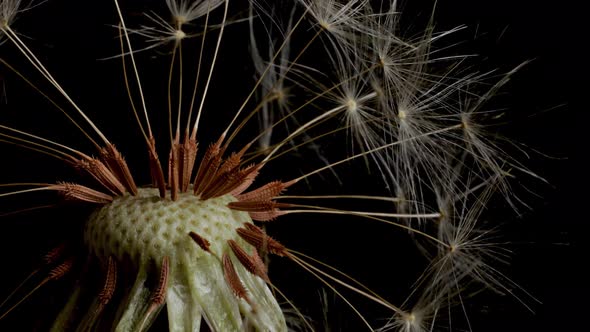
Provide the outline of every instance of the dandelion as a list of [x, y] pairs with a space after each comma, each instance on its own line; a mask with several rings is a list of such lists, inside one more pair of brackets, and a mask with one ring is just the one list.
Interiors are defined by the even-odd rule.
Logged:
[[[119, 137], [71, 92], [44, 57], [37, 56], [40, 47], [21, 37], [12, 27], [16, 14], [28, 15], [19, 1], [1, 0], [0, 7], [2, 54], [15, 53], [18, 60], [0, 58], [8, 77], [31, 87], [47, 108], [58, 109], [74, 127], [84, 143], [68, 145], [45, 131], [40, 133], [10, 124], [0, 124], [0, 141], [58, 160], [73, 171], [65, 181], [3, 183], [0, 198], [56, 193], [70, 203], [90, 209], [74, 241], [62, 241], [45, 255], [40, 266], [0, 303], [0, 324], [50, 283], [71, 280], [73, 289], [61, 303], [49, 328], [54, 331], [77, 330], [147, 331], [161, 317], [166, 317], [169, 331], [261, 331], [314, 330], [331, 319], [325, 306], [317, 318], [311, 309], [298, 305], [298, 295], [283, 289], [289, 287], [274, 279], [274, 262], [287, 262], [334, 294], [367, 330], [434, 331], [458, 311], [470, 328], [465, 302], [482, 288], [508, 293], [518, 286], [492, 264], [503, 252], [495, 247], [481, 221], [489, 197], [498, 190], [509, 197], [506, 167], [517, 168], [531, 174], [519, 162], [506, 156], [482, 128], [477, 116], [486, 102], [514, 72], [510, 72], [485, 92], [473, 91], [489, 75], [459, 71], [465, 56], [439, 56], [432, 44], [458, 29], [436, 34], [430, 21], [422, 37], [404, 39], [398, 18], [404, 13], [396, 1], [386, 2], [320, 0], [235, 2], [226, 0], [165, 0], [160, 12], [157, 7], [137, 16], [124, 2], [113, 1], [118, 53], [102, 58], [120, 70], [130, 115], [142, 144], [134, 152], [143, 154], [142, 162], [127, 158], [111, 136]], [[323, 238], [320, 246], [333, 247], [339, 235], [340, 222], [383, 226], [392, 234], [409, 234], [427, 261], [411, 287], [398, 294], [381, 294], [351, 273], [309, 255], [272, 228], [279, 223], [307, 239], [330, 222], [330, 238]], [[233, 65], [246, 62], [230, 41], [249, 49], [252, 81], [238, 79]], [[373, 257], [356, 243], [373, 235], [362, 231], [347, 246], [356, 256]], [[346, 185], [358, 179], [372, 184], [370, 192], [346, 192]], [[383, 262], [399, 258], [384, 249], [374, 258]], [[128, 146], [132, 131], [125, 125], [121, 146]], [[376, 320], [357, 302], [366, 302], [380, 316]], [[227, 94], [239, 96], [240, 104], [226, 103]], [[323, 185], [341, 181], [341, 188]], [[119, 117], [125, 105], [115, 105]], [[416, 277], [407, 266], [408, 278]]]
[[21, 6], [21, 0], [16, 0], [14, 1], [3, 1], [0, 5], [0, 23], [3, 27], [7, 27], [11, 25], [15, 19], [18, 13], [24, 9]]

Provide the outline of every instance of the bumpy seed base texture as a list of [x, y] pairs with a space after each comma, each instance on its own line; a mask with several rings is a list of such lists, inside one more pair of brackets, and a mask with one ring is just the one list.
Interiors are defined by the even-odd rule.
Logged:
[[[91, 253], [102, 261], [113, 255], [118, 262], [131, 262], [137, 271], [137, 278], [125, 301], [120, 306], [115, 331], [136, 331], [150, 305], [150, 290], [146, 285], [147, 278], [154, 278], [154, 262], [158, 267], [166, 256], [169, 260], [170, 266], [166, 295], [170, 331], [199, 331], [202, 316], [214, 331], [240, 331], [251, 329], [262, 331], [287, 331], [285, 320], [276, 300], [263, 280], [251, 274], [241, 265], [228, 246], [227, 241], [234, 240], [245, 250], [251, 254], [255, 249], [237, 236], [236, 229], [252, 219], [246, 213], [229, 209], [226, 205], [236, 199], [230, 195], [221, 196], [203, 201], [190, 193], [182, 193], [176, 201], [160, 198], [156, 189], [140, 189], [138, 195], [118, 197], [111, 203], [97, 210], [88, 220], [85, 231], [85, 241]], [[237, 297], [225, 280], [221, 260], [223, 253], [230, 254], [239, 278], [248, 292], [249, 302]], [[210, 242], [209, 252], [202, 249], [187, 234], [193, 231]]]

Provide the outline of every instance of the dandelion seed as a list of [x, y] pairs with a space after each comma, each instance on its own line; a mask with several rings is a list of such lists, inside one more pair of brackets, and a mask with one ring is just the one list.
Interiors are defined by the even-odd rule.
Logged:
[[219, 7], [225, 0], [166, 0], [166, 4], [172, 15], [176, 24], [180, 27], [196, 20]]
[[0, 33], [0, 44], [5, 43], [4, 36], [4, 29], [11, 25], [14, 21], [18, 13], [26, 10], [26, 6], [21, 6], [22, 0], [11, 0], [9, 1], [8, 0], [0, 2], [0, 25], [2, 28], [2, 33]]

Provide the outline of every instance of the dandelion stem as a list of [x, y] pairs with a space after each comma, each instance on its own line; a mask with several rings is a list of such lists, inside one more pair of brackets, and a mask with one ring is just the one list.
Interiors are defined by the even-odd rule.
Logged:
[[126, 65], [124, 45], [122, 32], [122, 28], [121, 24], [118, 25], [119, 31], [119, 37], [121, 52], [122, 71], [124, 79], [126, 90], [134, 116], [136, 120], [140, 130], [149, 148], [150, 144], [149, 139], [142, 124], [133, 99], [130, 87], [129, 82]]
[[0, 28], [26, 58], [66, 99], [87, 122], [92, 128], [108, 146], [110, 143], [100, 130], [96, 126], [78, 106], [58, 83], [35, 55], [9, 26], [0, 26]]
[[[374, 331], [372, 327], [362, 314], [358, 310], [352, 303], [333, 286], [317, 274], [319, 273], [350, 289], [357, 289], [342, 282], [337, 279], [332, 277], [328, 274], [312, 266], [294, 255], [295, 251], [290, 250], [289, 258], [315, 277], [323, 283], [329, 288], [349, 306], [357, 315], [369, 329], [369, 330]], [[363, 291], [358, 290], [359, 293]], [[378, 302], [381, 304], [383, 302]]]
[[276, 59], [280, 54], [283, 48], [286, 46], [292, 35], [297, 29], [299, 25], [303, 20], [309, 10], [308, 7], [289, 32], [280, 46], [267, 66], [242, 104], [236, 113], [236, 114], [225, 130], [223, 135], [227, 135], [229, 130], [237, 119], [254, 94], [260, 84], [262, 83], [263, 79], [273, 65]]
[[215, 49], [207, 80], [204, 89], [198, 111], [197, 122], [196, 120], [194, 125], [192, 135], [191, 133], [191, 138], [196, 138], [196, 136], [198, 125], [198, 120], [202, 111], [209, 87], [215, 66], [221, 42], [225, 29], [228, 10], [229, 4], [229, 0], [225, 0], [224, 12], [220, 30]]
[[179, 75], [178, 90], [179, 88], [178, 95], [178, 113], [177, 117], [176, 136], [178, 137], [180, 134], [181, 111], [182, 109], [183, 87], [183, 71], [184, 73], [183, 64], [183, 60], [182, 43], [179, 43], [178, 47], [179, 51]]
[[297, 206], [312, 208], [318, 210], [282, 210], [282, 214], [297, 213], [310, 213], [325, 214], [348, 215], [357, 216], [381, 222], [401, 228], [429, 239], [445, 247], [449, 247], [449, 245], [433, 236], [417, 229], [410, 227], [410, 226], [378, 217], [407, 218], [439, 218], [441, 215], [437, 213], [429, 214], [417, 214], [413, 215], [409, 214], [396, 214], [378, 213], [358, 211], [351, 211], [336, 209], [332, 209], [324, 207], [289, 204], [291, 206], [299, 207]]
[[[209, 17], [210, 17], [210, 3], [208, 0], [207, 5], [207, 10], [205, 18], [205, 22], [203, 30], [203, 35], [201, 41], [197, 66], [197, 71], [195, 79], [194, 87], [190, 105], [188, 118], [185, 130], [188, 136], [189, 127], [191, 120], [195, 101], [198, 88], [202, 62], [203, 60], [203, 54], [207, 33]], [[199, 122], [201, 114], [199, 111], [195, 120], [195, 126], [198, 127]], [[196, 129], [192, 138], [192, 139], [196, 139]]]
[[294, 260], [296, 262], [301, 264], [300, 266], [304, 266], [311, 270], [315, 271], [320, 274], [349, 289], [395, 312], [399, 314], [403, 312], [401, 309], [390, 303], [382, 299], [357, 288], [335, 277], [334, 277], [318, 268], [296, 256], [295, 257], [296, 252], [292, 250], [288, 250], [289, 254], [289, 258]]
[[342, 198], [348, 199], [348, 198], [352, 199], [375, 200], [383, 201], [396, 202], [402, 201], [402, 199], [395, 197], [376, 196], [360, 195], [311, 195], [307, 196], [287, 195], [282, 195], [274, 199], [344, 199]]
[[441, 214], [440, 213], [420, 214], [410, 214], [388, 213], [374, 212], [362, 211], [340, 210], [332, 210], [326, 209], [322, 207], [317, 206], [299, 205], [294, 205], [290, 204], [290, 206], [303, 207], [313, 208], [315, 210], [306, 210], [302, 209], [298, 210], [286, 210], [282, 211], [286, 214], [301, 213], [331, 214], [355, 215], [366, 216], [389, 217], [393, 218], [402, 219], [425, 219], [440, 218]]
[[174, 143], [174, 137], [172, 121], [172, 93], [171, 89], [175, 62], [176, 58], [176, 54], [178, 46], [178, 43], [175, 43], [172, 53], [170, 64], [168, 79], [167, 93], [168, 105], [168, 118], [169, 132], [171, 147]]
[[[86, 154], [62, 144], [53, 141], [45, 138], [22, 131], [2, 125], [0, 125], [0, 129], [4, 129], [10, 131], [35, 139], [48, 144], [53, 145], [71, 152], [79, 156], [85, 158], [89, 158]], [[6, 137], [33, 145], [42, 147], [48, 150], [53, 151], [59, 154], [67, 157], [74, 158], [74, 157], [66, 153], [42, 144], [31, 141], [13, 136], [5, 134], [0, 134], [2, 136]]]
[[341, 160], [315, 170], [305, 174], [291, 181], [297, 182], [305, 178], [323, 171], [325, 170], [360, 157], [362, 157], [391, 147], [397, 145], [410, 141], [429, 136], [439, 134], [444, 132], [462, 128], [463, 126], [462, 124], [458, 124], [453, 126], [433, 131], [419, 135], [403, 140], [398, 141], [383, 145], [374, 149], [363, 152]]
[[129, 37], [123, 16], [119, 5], [118, 0], [114, 0], [116, 8], [120, 21], [120, 23], [123, 28], [124, 34], [132, 64], [137, 84], [138, 84], [138, 88], [146, 122], [148, 131], [148, 136], [153, 137], [147, 110], [147, 108], [140, 78], [139, 79], [139, 74], [135, 60], [134, 54]]
[[[0, 194], [0, 197], [4, 197], [34, 192], [48, 190], [52, 190], [51, 186], [53, 185], [49, 184], [44, 184], [38, 183], [40, 184], [29, 184], [32, 185], [40, 186], [41, 187], [27, 189], [5, 193]], [[6, 185], [1, 185], [4, 186]]]
[[[263, 162], [267, 162], [272, 156], [277, 151], [285, 144], [313, 124], [327, 117], [330, 117], [346, 108], [346, 105], [340, 105], [311, 120], [298, 128], [286, 138], [271, 151], [263, 161]], [[373, 98], [377, 96], [377, 92], [372, 92], [365, 96], [359, 98], [359, 103]]]
[[55, 107], [65, 115], [69, 121], [75, 125], [82, 133], [85, 137], [86, 136], [93, 145], [98, 148], [100, 146], [96, 142], [77, 122], [61, 107], [52, 99], [22, 74], [12, 66], [4, 60], [5, 59], [0, 58], [0, 63], [1, 63], [8, 68], [17, 75], [30, 86], [39, 93], [45, 98]]

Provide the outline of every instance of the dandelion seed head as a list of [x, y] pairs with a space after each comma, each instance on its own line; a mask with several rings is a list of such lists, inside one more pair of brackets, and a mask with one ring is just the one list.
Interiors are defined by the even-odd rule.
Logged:
[[[103, 261], [113, 254], [120, 262], [127, 256], [134, 258], [133, 262], [137, 264], [148, 264], [151, 260], [161, 262], [164, 256], [169, 256], [173, 262], [180, 252], [196, 249], [188, 234], [190, 229], [211, 243], [210, 251], [220, 257], [227, 248], [227, 240], [234, 240], [242, 242], [237, 236], [236, 229], [246, 222], [252, 222], [247, 213], [228, 209], [227, 204], [235, 199], [229, 195], [203, 201], [191, 194], [181, 193], [176, 201], [160, 199], [157, 189], [140, 189], [137, 196], [126, 196], [119, 198], [97, 210], [89, 219], [86, 224], [85, 239], [89, 248]], [[198, 260], [209, 254], [202, 251], [193, 258]], [[194, 251], [198, 254], [200, 249]]]
[[186, 37], [186, 33], [184, 31], [180, 30], [176, 30], [175, 35], [177, 41], [180, 41]]
[[347, 112], [352, 113], [356, 113], [358, 110], [358, 106], [357, 101], [352, 98], [348, 98], [345, 103], [347, 111]]
[[426, 319], [425, 313], [421, 310], [414, 310], [406, 312], [402, 312], [392, 317], [390, 321], [384, 326], [377, 331], [383, 332], [386, 331], [411, 332], [424, 332], [429, 331], [429, 324]]
[[21, 5], [22, 1], [20, 0], [1, 0], [0, 3], [0, 45], [5, 42], [4, 30], [10, 28], [10, 27], [16, 18], [17, 14], [23, 11], [27, 10], [28, 7]]
[[225, 0], [166, 0], [167, 6], [174, 20], [175, 24], [179, 27], [194, 21], [220, 6]]
[[278, 103], [283, 104], [287, 101], [288, 97], [288, 93], [285, 88], [281, 87], [275, 87], [271, 89], [272, 96], [274, 96], [275, 97]]
[[0, 25], [4, 28], [10, 25], [20, 10], [19, 8], [22, 0], [2, 0], [0, 3]]
[[[32, 66], [67, 102], [64, 108], [4, 61], [0, 60], [63, 112], [97, 148], [100, 156], [95, 158], [62, 144], [0, 124], [0, 138], [76, 165], [76, 170], [90, 176], [92, 183], [24, 184], [34, 187], [4, 194], [0, 197], [38, 191], [56, 191], [70, 200], [98, 205], [84, 225], [83, 238], [90, 265], [106, 272], [102, 290], [90, 302], [75, 291], [55, 322], [54, 331], [78, 324], [77, 330], [100, 330], [103, 326], [121, 331], [146, 330], [165, 304], [171, 331], [198, 331], [204, 322], [212, 331], [287, 331], [288, 324], [279, 302], [280, 290], [269, 280], [267, 255], [276, 255], [304, 269], [337, 294], [372, 331], [372, 324], [341, 291], [353, 292], [387, 309], [390, 320], [380, 331], [422, 332], [435, 330], [435, 316], [444, 305], [463, 304], [462, 289], [476, 281], [502, 293], [515, 286], [490, 264], [504, 255], [488, 237], [492, 232], [481, 225], [481, 213], [507, 161], [474, 114], [501, 83], [473, 103], [456, 101], [464, 95], [476, 96], [469, 88], [478, 75], [455, 76], [461, 57], [437, 58], [431, 44], [446, 32], [435, 35], [430, 21], [422, 38], [404, 41], [398, 34], [399, 16], [396, 0], [377, 11], [370, 0], [294, 0], [287, 21], [274, 16], [287, 12], [275, 2], [252, 1], [246, 19], [229, 22], [234, 14], [228, 0], [166, 0], [169, 16], [147, 11], [148, 25], [125, 15], [116, 0], [123, 74], [132, 110], [147, 147], [152, 186], [138, 187], [131, 171], [123, 157], [58, 82], [42, 62], [9, 26], [20, 9], [21, 0], [0, 1], [0, 29]], [[348, 274], [278, 242], [255, 224], [280, 222], [285, 215], [321, 214], [382, 223], [410, 234], [428, 261], [405, 301], [385, 299]], [[218, 89], [227, 96], [228, 86], [217, 82], [228, 33], [245, 29], [232, 29], [248, 20], [255, 83], [243, 101], [222, 128], [214, 127], [226, 116], [208, 91]], [[338, 166], [361, 162], [363, 172], [372, 173], [375, 166], [383, 181], [374, 184], [374, 189], [387, 191], [387, 197], [360, 195], [284, 195], [286, 188], [310, 181], [317, 174], [329, 171], [338, 176]], [[139, 53], [169, 44], [174, 46], [164, 80], [141, 80], [150, 64]], [[153, 134], [150, 115], [153, 86], [165, 86], [169, 133]], [[350, 153], [335, 162], [319, 151], [326, 139], [343, 134], [352, 139]], [[306, 162], [300, 170], [275, 164], [282, 155], [309, 158], [302, 147], [314, 151], [321, 166]], [[351, 199], [367, 210], [357, 211], [320, 202], [334, 198]], [[276, 180], [250, 190], [260, 172]], [[171, 138], [168, 152], [158, 157], [162, 136]], [[218, 131], [220, 137], [205, 149], [204, 135]], [[75, 264], [56, 266], [50, 276], [62, 275]], [[94, 303], [74, 319], [79, 303]], [[453, 62], [448, 69], [434, 70], [435, 64], [445, 61]], [[78, 277], [83, 289], [90, 282], [85, 271]], [[223, 3], [223, 16], [209, 14]], [[102, 311], [115, 293], [108, 316]], [[286, 174], [299, 173], [294, 179], [281, 178], [286, 167]], [[473, 178], [482, 185], [464, 189]], [[69, 115], [71, 106], [85, 122]], [[125, 285], [114, 286], [122, 272]], [[302, 42], [290, 42], [300, 36], [312, 37]], [[260, 132], [251, 134], [257, 118]], [[149, 46], [135, 47], [138, 38]], [[259, 39], [258, 32], [265, 31], [267, 39]], [[303, 318], [295, 303], [290, 306]], [[262, 150], [251, 149], [257, 141]], [[482, 188], [482, 197], [472, 198]], [[246, 13], [239, 6], [237, 16]], [[258, 47], [265, 46], [264, 57]], [[313, 205], [300, 202], [312, 199]]]
[[400, 108], [398, 111], [398, 118], [401, 120], [399, 121], [403, 121], [407, 118], [407, 114], [406, 110]]
[[449, 243], [449, 245], [448, 249], [451, 254], [456, 252], [458, 250], [458, 246], [452, 243]]
[[[110, 257], [115, 257], [118, 262], [128, 261], [138, 271], [148, 271], [154, 262], [158, 265], [166, 259], [170, 262], [169, 272], [170, 286], [166, 285], [169, 299], [178, 296], [185, 298], [192, 296], [201, 309], [199, 314], [206, 316], [216, 315], [225, 311], [221, 306], [232, 308], [229, 312], [238, 310], [243, 319], [233, 313], [225, 320], [213, 322], [211, 326], [232, 330], [244, 326], [254, 326], [259, 329], [282, 330], [285, 324], [281, 310], [266, 286], [259, 278], [246, 271], [233, 257], [227, 256], [226, 260], [244, 284], [244, 290], [250, 295], [242, 294], [249, 303], [240, 303], [244, 300], [232, 295], [230, 288], [214, 280], [225, 272], [219, 260], [231, 251], [229, 244], [231, 242], [249, 256], [255, 249], [237, 235], [236, 230], [252, 220], [246, 212], [235, 211], [228, 208], [228, 204], [237, 200], [230, 195], [213, 198], [204, 201], [191, 194], [181, 193], [176, 201], [160, 198], [157, 189], [147, 188], [140, 188], [137, 196], [128, 195], [118, 198], [94, 212], [86, 223], [85, 240], [90, 251], [105, 264]], [[189, 230], [204, 242], [207, 246], [195, 245], [189, 234]], [[208, 297], [216, 297], [226, 304], [206, 299]], [[124, 319], [117, 325], [122, 326], [129, 323]], [[140, 299], [134, 304], [141, 304]]]
[[460, 115], [460, 119], [462, 127], [465, 132], [470, 132], [468, 131], [472, 130], [472, 122], [470, 117], [469, 114], [465, 113], [463, 113]]

